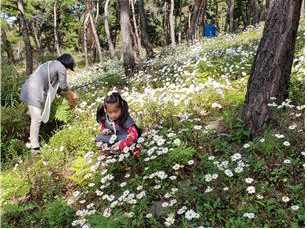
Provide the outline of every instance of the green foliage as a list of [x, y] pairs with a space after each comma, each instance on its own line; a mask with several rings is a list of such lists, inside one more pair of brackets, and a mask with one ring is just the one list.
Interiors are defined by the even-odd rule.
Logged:
[[2, 107], [14, 107], [19, 105], [20, 102], [20, 98], [19, 100], [21, 86], [24, 81], [24, 77], [19, 73], [14, 65], [8, 63], [4, 59], [1, 65], [1, 103]]
[[182, 144], [174, 150], [169, 153], [168, 154], [166, 159], [169, 164], [176, 163], [183, 163], [185, 164], [189, 160], [195, 155], [196, 151], [193, 147], [190, 147], [185, 144]]
[[20, 176], [17, 172], [13, 171], [6, 171], [8, 172], [4, 172], [0, 175], [1, 187], [1, 191], [0, 200], [1, 204], [6, 203], [13, 199], [16, 199], [24, 197], [28, 192], [31, 186], [29, 182], [22, 176]]
[[75, 211], [71, 207], [59, 200], [50, 203], [48, 203], [43, 206], [43, 210], [39, 213], [42, 214], [38, 217], [42, 219], [41, 226], [44, 227], [52, 228], [61, 227], [71, 227], [71, 223], [74, 219], [75, 217]]
[[54, 99], [56, 100], [52, 103], [50, 115], [50, 120], [54, 119], [58, 121], [60, 121], [64, 123], [68, 123], [70, 120], [72, 116], [72, 111], [67, 100], [62, 98], [58, 98], [60, 99]]
[[73, 222], [75, 212], [72, 208], [67, 205], [62, 203], [60, 200], [56, 200], [56, 201], [48, 203], [42, 206], [41, 207], [34, 203], [30, 203], [21, 205], [12, 204], [4, 205], [3, 207], [4, 213], [2, 217], [2, 227], [16, 227], [17, 225], [23, 227], [42, 227], [49, 228], [66, 227], [70, 227], [72, 220]]
[[62, 146], [64, 147], [64, 151], [70, 154], [72, 152], [85, 150], [90, 148], [93, 147], [93, 142], [90, 140], [94, 137], [93, 136], [92, 132], [84, 128], [80, 125], [76, 124], [69, 129], [64, 129], [59, 131], [52, 136], [49, 143], [51, 147], [58, 149]]
[[226, 127], [227, 126], [229, 134], [229, 141], [234, 142], [240, 143], [246, 141], [250, 136], [250, 132], [244, 129], [245, 124], [244, 123], [240, 118], [232, 118], [235, 117], [235, 111], [231, 111], [226, 113], [224, 119]]

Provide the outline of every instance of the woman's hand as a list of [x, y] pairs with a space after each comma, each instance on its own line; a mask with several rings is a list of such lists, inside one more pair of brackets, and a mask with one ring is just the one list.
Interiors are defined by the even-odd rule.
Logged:
[[78, 98], [77, 94], [70, 90], [67, 91], [58, 93], [63, 96], [64, 96], [64, 97], [69, 103], [72, 108], [75, 108], [78, 103]]

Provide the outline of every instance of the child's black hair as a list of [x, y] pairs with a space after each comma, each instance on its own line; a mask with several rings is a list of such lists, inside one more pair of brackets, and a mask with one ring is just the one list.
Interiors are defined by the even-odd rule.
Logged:
[[[105, 111], [107, 103], [108, 104], [112, 104], [117, 103], [119, 108], [121, 109], [121, 115], [119, 118], [119, 123], [122, 127], [127, 120], [129, 115], [128, 109], [128, 105], [127, 102], [123, 99], [122, 98], [120, 94], [116, 92], [113, 92], [112, 94], [105, 97], [103, 103], [100, 103], [100, 104], [97, 109], [96, 115], [96, 119], [98, 123], [103, 123], [106, 119], [106, 115]], [[142, 130], [135, 124], [138, 134], [138, 137], [140, 137], [142, 133]]]
[[68, 68], [72, 70], [73, 72], [74, 70], [74, 68], [76, 64], [75, 63], [73, 57], [69, 54], [64, 54], [60, 56], [56, 59], [60, 62], [66, 67], [64, 68]]

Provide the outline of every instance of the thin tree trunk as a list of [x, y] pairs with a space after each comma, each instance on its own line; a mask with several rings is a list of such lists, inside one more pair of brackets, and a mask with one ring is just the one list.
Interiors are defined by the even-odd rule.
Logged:
[[132, 45], [131, 37], [129, 29], [129, 27], [131, 27], [130, 23], [129, 12], [129, 2], [126, 0], [119, 0], [120, 12], [120, 21], [121, 33], [123, 44], [123, 58], [125, 73], [126, 76], [130, 76], [135, 70], [136, 65]]
[[84, 23], [83, 39], [84, 45], [84, 54], [86, 67], [88, 67], [88, 57], [87, 42], [87, 29], [88, 25], [89, 15], [90, 14], [86, 13], [86, 17]]
[[142, 52], [142, 49], [140, 37], [138, 31], [138, 30], [135, 14], [134, 4], [134, 0], [129, 0], [129, 1], [131, 8], [132, 12], [132, 16], [134, 31], [136, 42], [137, 46], [136, 44], [139, 54], [143, 53]]
[[43, 53], [42, 48], [40, 36], [38, 25], [34, 25], [34, 27], [32, 27], [33, 33], [34, 34], [35, 42], [39, 51], [41, 52], [39, 53]]
[[99, 0], [97, 0], [96, 5], [96, 14], [95, 21], [95, 25], [97, 25], [99, 14]]
[[140, 18], [141, 23], [141, 27], [140, 32], [141, 30], [141, 44], [146, 50], [146, 54], [148, 58], [152, 58], [154, 55], [153, 49], [151, 44], [149, 40], [149, 36], [147, 32], [147, 26], [148, 28], [147, 21], [144, 8], [144, 1], [142, 0], [138, 0], [138, 6]]
[[93, 18], [92, 19], [92, 15], [89, 11], [89, 18], [91, 26], [92, 31], [94, 38], [96, 46], [96, 50], [97, 48], [100, 63], [103, 63], [103, 55], [99, 40], [99, 39], [96, 29]]
[[24, 5], [23, 0], [17, 0], [17, 7], [20, 12], [20, 20], [22, 28], [23, 39], [25, 44], [26, 52], [26, 74], [28, 75], [32, 74], [33, 70], [33, 66], [32, 47], [30, 40], [28, 29], [25, 17], [24, 9]]
[[170, 10], [169, 17], [170, 28], [171, 42], [171, 46], [174, 48], [176, 46], [175, 37], [175, 30], [174, 15], [173, 16], [174, 12], [174, 0], [171, 0]]
[[249, 6], [250, 10], [250, 12], [249, 12], [252, 17], [252, 25], [257, 25], [255, 24], [259, 23], [259, 7], [258, 0], [250, 0]]
[[111, 37], [109, 29], [109, 24], [108, 20], [109, 10], [108, 11], [109, 0], [106, 0], [104, 8], [104, 18], [105, 32], [108, 44], [110, 55], [112, 60], [113, 59], [115, 58], [115, 52], [113, 43]]
[[[263, 34], [258, 47], [248, 83], [244, 106], [240, 109], [240, 117], [245, 121], [246, 127], [253, 134], [257, 134], [271, 120], [271, 110], [268, 104], [274, 102], [279, 104], [285, 100], [288, 96], [288, 92], [290, 80], [291, 69], [294, 57], [296, 37], [299, 23], [302, 0], [276, 0], [271, 2], [270, 9], [266, 19]], [[272, 101], [272, 97], [278, 98]]]
[[54, 12], [54, 32], [55, 42], [56, 50], [59, 57], [61, 53], [60, 51], [59, 42], [58, 35], [57, 20], [57, 7], [56, 5], [57, 1], [54, 2], [54, 8], [53, 6]]
[[217, 29], [219, 30], [218, 15], [218, 3], [219, 5], [218, 1], [215, 1], [216, 6], [215, 11], [215, 16], [216, 14], [215, 19], [215, 24]]
[[178, 39], [178, 43], [181, 43], [182, 31], [182, 0], [179, 0], [179, 24]]
[[15, 59], [11, 45], [11, 44], [7, 39], [6, 33], [4, 28], [2, 27], [0, 28], [1, 30], [1, 36], [3, 44], [2, 48], [4, 49], [7, 54], [8, 58], [9, 61], [14, 64], [15, 63]]
[[228, 8], [227, 13], [227, 20], [229, 27], [229, 32], [232, 33], [234, 32], [234, 0], [227, 0], [227, 4]]
[[168, 5], [167, 1], [164, 2], [163, 11], [163, 31], [165, 38], [166, 43], [167, 45], [170, 44], [171, 40], [170, 36], [169, 23], [169, 16], [167, 12], [168, 12]]

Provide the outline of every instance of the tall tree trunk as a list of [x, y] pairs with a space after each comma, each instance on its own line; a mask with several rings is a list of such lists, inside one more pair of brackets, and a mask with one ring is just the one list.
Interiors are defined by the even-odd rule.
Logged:
[[243, 7], [243, 3], [245, 2], [239, 1], [237, 3], [238, 9], [240, 13], [243, 23], [244, 30], [246, 28], [248, 24], [247, 21], [246, 16], [245, 7]]
[[17, 0], [17, 7], [20, 13], [20, 20], [22, 28], [23, 39], [25, 44], [26, 52], [26, 74], [28, 75], [32, 74], [33, 70], [33, 63], [32, 50], [32, 46], [30, 40], [28, 29], [25, 17], [24, 9], [24, 5], [23, 0]]
[[96, 5], [96, 14], [95, 21], [95, 25], [97, 25], [99, 14], [99, 0], [97, 0]]
[[141, 30], [140, 28], [141, 34], [141, 44], [146, 50], [146, 54], [148, 58], [152, 58], [154, 55], [153, 49], [151, 44], [149, 40], [149, 36], [147, 32], [147, 27], [148, 27], [147, 23], [147, 19], [145, 14], [144, 5], [144, 1], [142, 0], [138, 0], [138, 8], [140, 17], [141, 25]]
[[108, 44], [110, 55], [112, 60], [113, 59], [115, 58], [115, 52], [113, 43], [111, 37], [109, 27], [108, 17], [109, 15], [108, 4], [109, 6], [109, 0], [106, 0], [104, 8], [104, 18], [105, 32]]
[[162, 8], [163, 12], [163, 31], [165, 39], [167, 45], [171, 43], [170, 33], [169, 26], [169, 20], [168, 7], [168, 3], [166, 0], [164, 3], [163, 10]]
[[171, 46], [174, 48], [176, 46], [175, 37], [175, 30], [174, 15], [173, 16], [174, 12], [174, 0], [171, 0], [170, 10], [169, 17], [170, 28], [171, 40]]
[[54, 8], [53, 6], [54, 12], [54, 32], [55, 42], [56, 50], [59, 57], [61, 53], [60, 51], [59, 42], [58, 35], [57, 20], [57, 7], [56, 5], [57, 1], [54, 1]]
[[265, 0], [265, 18], [267, 18], [267, 15], [269, 11], [270, 5], [271, 0]]
[[130, 34], [129, 27], [131, 27], [129, 15], [129, 2], [126, 0], [119, 0], [120, 14], [120, 19], [121, 35], [123, 43], [123, 58], [125, 73], [126, 76], [129, 76], [134, 73], [136, 65], [135, 60], [134, 54], [132, 46], [131, 36]]
[[179, 0], [179, 24], [178, 39], [178, 43], [181, 43], [182, 31], [182, 0]]
[[7, 54], [8, 58], [9, 61], [14, 64], [15, 63], [15, 59], [11, 45], [11, 44], [7, 39], [6, 32], [4, 28], [2, 27], [0, 28], [1, 30], [1, 38], [3, 46], [2, 47]]
[[215, 24], [218, 31], [219, 29], [219, 25], [218, 21], [219, 13], [218, 15], [219, 11], [219, 7], [218, 9], [219, 2], [217, 1], [215, 1], [216, 6], [215, 9]]
[[86, 67], [88, 67], [88, 57], [87, 42], [87, 29], [88, 25], [89, 15], [90, 14], [86, 13], [84, 23], [83, 39], [84, 45], [84, 54]]
[[189, 29], [187, 33], [187, 40], [189, 41], [193, 40], [194, 35], [195, 33], [195, 29], [196, 27], [199, 14], [199, 12], [203, 3], [204, 0], [195, 0], [195, 3], [191, 19], [191, 24]]
[[227, 21], [226, 25], [228, 22], [229, 28], [229, 32], [232, 33], [234, 32], [234, 0], [227, 0], [227, 7], [228, 5], [227, 14]]
[[200, 38], [203, 38], [204, 34], [204, 27], [206, 23], [207, 25], [207, 17], [205, 13], [207, 10], [207, 0], [203, 0], [201, 7], [199, 11], [198, 18], [198, 24], [197, 22], [199, 29], [199, 34]]
[[103, 55], [99, 40], [99, 39], [96, 29], [93, 18], [92, 19], [92, 15], [93, 14], [89, 13], [89, 18], [90, 22], [93, 35], [95, 40], [96, 48], [97, 49], [100, 63], [103, 63]]
[[250, 0], [250, 15], [252, 15], [252, 25], [255, 25], [259, 23], [259, 7], [258, 0]]
[[32, 30], [34, 35], [34, 37], [37, 48], [38, 49], [40, 53], [43, 53], [41, 42], [40, 31], [39, 25], [38, 27], [37, 23], [34, 22], [34, 26], [32, 26]]
[[142, 52], [141, 42], [138, 30], [138, 28], [135, 15], [134, 2], [134, 0], [129, 0], [130, 6], [131, 4], [132, 16], [133, 24], [135, 37], [137, 46], [137, 48], [140, 55]]
[[[295, 49], [295, 44], [299, 22], [302, 0], [276, 0], [271, 2], [269, 13], [266, 19], [263, 34], [258, 47], [248, 83], [244, 106], [240, 109], [240, 117], [245, 121], [247, 129], [251, 131], [253, 134], [257, 134], [265, 125], [269, 123], [271, 116], [271, 110], [268, 104], [273, 102], [273, 101], [279, 104], [287, 98], [290, 79], [291, 69], [293, 61]], [[273, 97], [277, 98], [275, 101], [270, 99]]]

